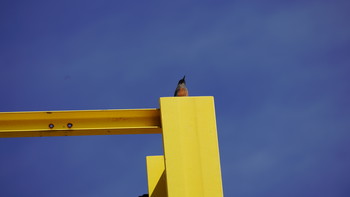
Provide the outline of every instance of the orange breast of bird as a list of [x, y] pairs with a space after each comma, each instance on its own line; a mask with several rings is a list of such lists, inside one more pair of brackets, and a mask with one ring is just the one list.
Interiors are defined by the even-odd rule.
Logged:
[[180, 88], [177, 92], [177, 96], [188, 96], [188, 90], [185, 88]]

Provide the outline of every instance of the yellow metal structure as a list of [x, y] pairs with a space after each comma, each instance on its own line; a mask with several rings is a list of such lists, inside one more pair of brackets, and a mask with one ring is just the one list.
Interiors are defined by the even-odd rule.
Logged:
[[165, 161], [167, 181], [168, 197], [219, 197], [223, 196], [221, 176], [219, 152], [218, 145], [216, 124], [214, 102], [213, 97], [182, 97], [180, 98], [166, 97], [160, 99], [160, 104], [163, 135], [163, 141]]
[[133, 134], [144, 134], [161, 133], [160, 120], [160, 114], [159, 109], [138, 109], [136, 110], [93, 110], [71, 111], [56, 111], [34, 112], [0, 112], [0, 137], [32, 137], [55, 136], [68, 136], [91, 135]]
[[147, 170], [149, 186], [149, 194], [153, 197], [223, 197], [219, 151], [215, 116], [214, 97], [164, 97], [160, 99], [160, 109], [113, 110], [66, 111], [28, 112], [0, 112], [0, 137], [27, 137], [60, 136], [99, 135], [126, 134], [145, 134], [162, 133], [163, 138], [164, 156], [155, 156], [147, 157]]
[[166, 175], [164, 161], [164, 156], [147, 156], [146, 158], [147, 166], [148, 182], [148, 186], [149, 196], [152, 197], [165, 197], [167, 196], [167, 192]]

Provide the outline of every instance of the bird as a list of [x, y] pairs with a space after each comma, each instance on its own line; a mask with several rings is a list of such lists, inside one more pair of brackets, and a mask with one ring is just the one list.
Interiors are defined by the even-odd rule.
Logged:
[[188, 90], [186, 86], [185, 77], [185, 76], [181, 79], [180, 79], [176, 88], [174, 95], [175, 97], [180, 96], [188, 96]]

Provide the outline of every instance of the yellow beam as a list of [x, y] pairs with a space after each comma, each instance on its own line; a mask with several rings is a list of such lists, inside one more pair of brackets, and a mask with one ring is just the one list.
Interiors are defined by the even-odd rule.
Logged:
[[219, 153], [214, 104], [214, 97], [165, 97], [160, 99], [160, 104], [163, 134], [163, 141], [165, 161], [167, 189], [169, 197], [222, 197], [223, 195]]
[[147, 167], [148, 189], [149, 195], [151, 197], [167, 197], [166, 176], [165, 171], [164, 160], [164, 156], [148, 156], [146, 157]]
[[31, 137], [54, 136], [68, 136], [91, 135], [133, 134], [144, 134], [161, 133], [160, 116], [159, 109], [137, 109], [135, 110], [93, 110], [71, 111], [19, 112], [0, 112], [0, 137]]

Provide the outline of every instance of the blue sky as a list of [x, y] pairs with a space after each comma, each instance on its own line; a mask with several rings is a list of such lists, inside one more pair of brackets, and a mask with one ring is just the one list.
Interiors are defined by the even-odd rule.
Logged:
[[[172, 96], [178, 80], [186, 73], [188, 87], [192, 96], [214, 96], [215, 100], [224, 190], [225, 196], [249, 197], [298, 196], [341, 197], [350, 196], [350, 90], [349, 86], [350, 64], [350, 2], [345, 0], [325, 1], [178, 1], [174, 2], [154, 1], [6, 1], [0, 2], [0, 112], [23, 111], [156, 108], [159, 97]], [[0, 196], [35, 196], [39, 197], [84, 196], [137, 196], [147, 192], [145, 156], [162, 154], [161, 135], [125, 135], [121, 136], [104, 136], [17, 138], [0, 139]]]

